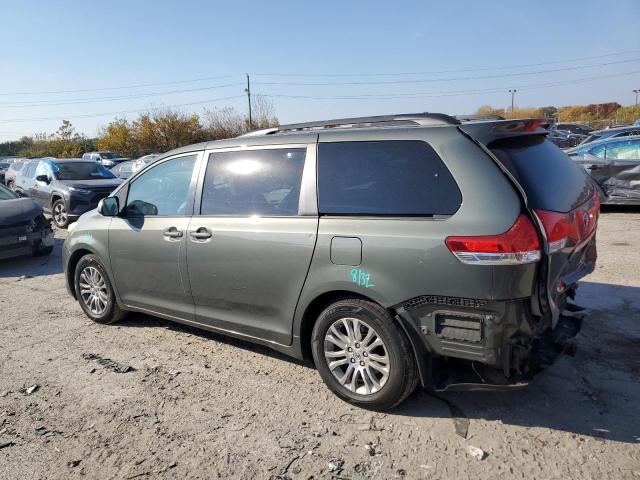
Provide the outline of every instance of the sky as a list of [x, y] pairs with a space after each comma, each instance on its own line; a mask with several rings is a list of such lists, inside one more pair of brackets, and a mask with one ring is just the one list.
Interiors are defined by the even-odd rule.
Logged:
[[640, 0], [619, 0], [610, 3], [599, 0], [473, 1], [261, 1], [223, 2], [186, 0], [34, 1], [0, 0], [0, 142], [40, 132], [54, 132], [64, 118], [70, 120], [77, 131], [91, 137], [115, 117], [134, 118], [142, 111], [165, 107], [201, 114], [206, 108], [231, 107], [246, 113], [245, 74], [250, 74], [252, 94], [263, 94], [272, 101], [281, 124], [341, 117], [430, 111], [452, 114], [473, 113], [480, 105], [510, 106], [510, 89], [516, 89], [515, 104], [519, 107], [616, 102], [627, 106], [635, 102], [634, 89], [640, 89]]

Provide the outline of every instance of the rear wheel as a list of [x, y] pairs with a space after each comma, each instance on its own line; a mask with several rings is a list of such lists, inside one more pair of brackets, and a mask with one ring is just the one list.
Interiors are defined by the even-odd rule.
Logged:
[[359, 299], [343, 299], [331, 305], [323, 311], [315, 325], [312, 336], [312, 350], [316, 366], [325, 384], [341, 399], [362, 407], [377, 410], [387, 410], [402, 402], [416, 387], [418, 380], [417, 367], [408, 338], [386, 310], [373, 302]]
[[74, 284], [77, 298], [81, 307], [87, 316], [97, 323], [107, 324], [116, 322], [125, 316], [126, 312], [119, 307], [115, 298], [115, 294], [107, 274], [98, 257], [91, 254], [85, 256], [80, 259], [76, 267], [74, 277]]
[[70, 224], [67, 209], [65, 203], [62, 199], [58, 199], [53, 202], [52, 208], [52, 216], [53, 220], [57, 227], [61, 228], [65, 228]]

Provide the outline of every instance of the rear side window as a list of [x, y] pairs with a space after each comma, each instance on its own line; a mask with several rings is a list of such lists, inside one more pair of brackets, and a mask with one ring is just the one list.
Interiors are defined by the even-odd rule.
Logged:
[[297, 216], [298, 212], [301, 184], [306, 152], [306, 148], [277, 148], [279, 149], [248, 150], [212, 153], [209, 158], [204, 182], [201, 205], [201, 215], [211, 215], [248, 216], [254, 215], [269, 216]]
[[318, 177], [319, 213], [337, 215], [437, 216], [454, 214], [461, 205], [462, 195], [453, 177], [431, 146], [421, 141], [398, 141], [339, 142], [319, 144]]
[[489, 143], [489, 148], [516, 179], [525, 191], [530, 208], [562, 212], [567, 212], [583, 203], [593, 191], [593, 185], [584, 169], [575, 163], [563, 152], [543, 136], [539, 135], [512, 137]]

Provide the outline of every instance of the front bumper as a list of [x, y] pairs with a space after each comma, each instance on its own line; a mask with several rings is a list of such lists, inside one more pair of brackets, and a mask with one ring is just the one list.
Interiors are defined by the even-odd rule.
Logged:
[[33, 231], [28, 231], [25, 225], [20, 226], [4, 228], [0, 229], [0, 260], [27, 255], [32, 255], [37, 249], [53, 246], [54, 242], [54, 234], [49, 224]]

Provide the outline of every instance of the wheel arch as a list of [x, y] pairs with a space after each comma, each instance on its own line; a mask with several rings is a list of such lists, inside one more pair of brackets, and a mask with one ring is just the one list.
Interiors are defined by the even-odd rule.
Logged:
[[79, 248], [72, 252], [67, 263], [66, 273], [68, 285], [71, 287], [70, 289], [73, 296], [77, 301], [77, 297], [75, 289], [75, 270], [80, 259], [86, 255], [92, 254], [97, 256], [97, 253], [86, 247], [84, 246]]
[[303, 360], [314, 364], [311, 348], [311, 340], [313, 328], [321, 312], [331, 304], [345, 298], [352, 298], [366, 300], [379, 305], [390, 312], [392, 318], [397, 322], [407, 337], [418, 367], [418, 373], [421, 385], [428, 388], [432, 383], [431, 368], [431, 355], [421, 338], [418, 328], [401, 305], [390, 307], [382, 305], [377, 301], [358, 292], [346, 290], [334, 290], [325, 292], [317, 296], [307, 305], [302, 316], [299, 331], [299, 337], [300, 349]]

